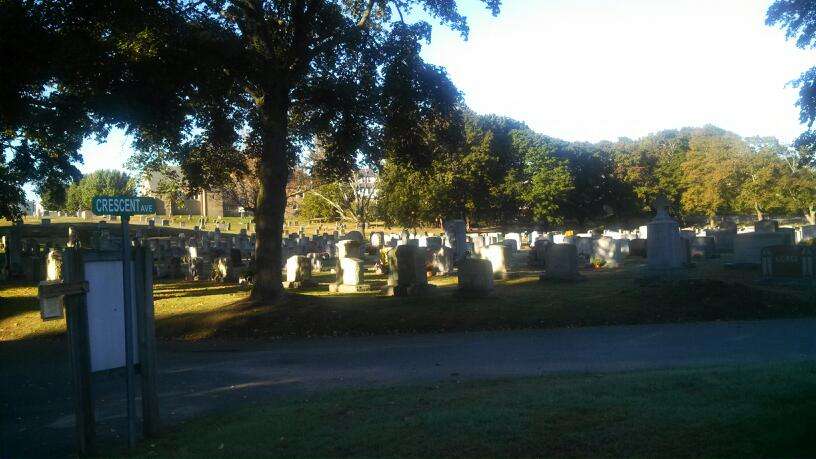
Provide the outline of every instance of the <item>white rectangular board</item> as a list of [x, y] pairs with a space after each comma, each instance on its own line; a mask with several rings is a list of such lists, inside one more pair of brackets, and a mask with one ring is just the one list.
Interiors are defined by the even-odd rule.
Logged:
[[[119, 261], [100, 261], [84, 262], [85, 278], [89, 284], [89, 290], [87, 294], [88, 324], [91, 361], [91, 371], [96, 372], [125, 366], [124, 302], [123, 289], [123, 262]], [[133, 310], [133, 348], [134, 364], [138, 362], [138, 344], [135, 291], [135, 267], [131, 261], [131, 290]]]

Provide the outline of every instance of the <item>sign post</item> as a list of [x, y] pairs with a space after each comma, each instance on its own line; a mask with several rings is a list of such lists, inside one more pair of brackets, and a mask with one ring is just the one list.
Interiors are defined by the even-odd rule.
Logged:
[[129, 447], [135, 446], [136, 439], [135, 428], [136, 411], [135, 406], [135, 378], [133, 348], [134, 344], [133, 329], [133, 313], [131, 275], [131, 244], [129, 232], [129, 221], [131, 215], [144, 214], [154, 214], [156, 208], [155, 199], [147, 197], [109, 196], [97, 196], [92, 199], [92, 210], [95, 215], [117, 215], [121, 217], [122, 239], [124, 314], [126, 385], [127, 415], [127, 434]]

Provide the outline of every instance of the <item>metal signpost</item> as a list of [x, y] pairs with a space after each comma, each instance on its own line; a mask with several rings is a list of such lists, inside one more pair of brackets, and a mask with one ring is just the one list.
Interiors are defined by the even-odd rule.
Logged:
[[129, 220], [131, 215], [155, 213], [156, 207], [155, 199], [147, 197], [113, 196], [97, 196], [92, 199], [92, 212], [96, 215], [116, 215], [121, 217], [122, 239], [123, 277], [125, 349], [126, 384], [127, 406], [127, 423], [128, 445], [131, 447], [135, 446], [136, 439], [135, 428], [135, 381], [133, 347], [134, 340], [133, 333], [133, 314], [131, 276], [131, 245], [129, 233]]

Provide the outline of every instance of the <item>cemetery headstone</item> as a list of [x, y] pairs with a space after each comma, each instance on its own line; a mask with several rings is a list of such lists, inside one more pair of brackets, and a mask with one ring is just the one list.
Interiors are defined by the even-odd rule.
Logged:
[[687, 258], [679, 230], [679, 225], [668, 213], [669, 204], [665, 197], [661, 196], [656, 199], [654, 206], [657, 212], [655, 217], [647, 226], [647, 263], [649, 271], [654, 274], [664, 274], [669, 271], [678, 269], [683, 267]]
[[715, 239], [713, 236], [696, 236], [691, 246], [691, 258], [702, 258], [706, 259], [715, 258], [717, 254]]
[[484, 297], [488, 295], [493, 291], [494, 285], [492, 264], [488, 260], [472, 258], [469, 257], [462, 260], [459, 265], [458, 272], [458, 284], [456, 293], [461, 296], [470, 298], [477, 297]]
[[758, 233], [767, 233], [776, 232], [779, 228], [777, 220], [764, 219], [756, 222], [754, 226], [754, 231]]
[[761, 264], [762, 254], [762, 248], [781, 245], [789, 245], [789, 237], [787, 234], [778, 232], [767, 232], [763, 233], [751, 232], [737, 234], [734, 241], [734, 256], [733, 261], [735, 265], [757, 266]]
[[370, 236], [370, 243], [373, 248], [379, 249], [383, 247], [385, 242], [384, 232], [373, 232]]
[[632, 239], [629, 243], [629, 257], [635, 257], [646, 258], [646, 239]]
[[356, 293], [370, 290], [370, 285], [364, 283], [364, 265], [362, 259], [346, 257], [336, 259], [336, 282], [328, 284], [330, 293]]
[[800, 228], [800, 232], [799, 241], [808, 241], [812, 240], [816, 238], [816, 225], [805, 225]]
[[546, 259], [545, 263], [546, 267], [544, 274], [541, 275], [541, 280], [550, 280], [573, 281], [582, 280], [578, 270], [578, 257], [576, 245], [570, 244], [553, 244], [548, 247], [545, 255]]
[[450, 247], [454, 249], [454, 262], [456, 263], [465, 257], [466, 247], [465, 248], [466, 238], [466, 226], [464, 220], [452, 220], [444, 223], [445, 233]]
[[426, 249], [411, 245], [401, 245], [388, 252], [388, 268], [389, 273], [388, 284], [385, 289], [386, 294], [392, 296], [421, 296], [430, 293], [432, 286], [427, 283], [426, 258]]
[[608, 237], [602, 237], [592, 241], [593, 250], [592, 251], [592, 261], [606, 268], [616, 268], [621, 266], [623, 262], [622, 240]]
[[534, 241], [530, 251], [530, 263], [532, 267], [541, 268], [545, 268], [546, 258], [546, 252], [551, 242], [545, 239], [538, 239]]
[[788, 245], [779, 245], [762, 248], [761, 259], [762, 274], [766, 279], [783, 279], [787, 278], [794, 279], [813, 278], [814, 274], [813, 258], [813, 250], [809, 247], [803, 247]]
[[361, 251], [362, 249], [362, 243], [359, 241], [350, 239], [346, 239], [337, 242], [335, 246], [337, 250], [337, 258], [360, 258], [362, 255]]
[[484, 252], [484, 258], [488, 260], [491, 264], [494, 277], [505, 279], [508, 275], [508, 262], [511, 256], [511, 249], [502, 243], [503, 244], [494, 244], [488, 247]]
[[297, 289], [309, 287], [315, 285], [312, 279], [312, 262], [307, 256], [295, 255], [288, 258], [286, 262], [286, 280], [283, 284], [284, 288], [289, 289]]

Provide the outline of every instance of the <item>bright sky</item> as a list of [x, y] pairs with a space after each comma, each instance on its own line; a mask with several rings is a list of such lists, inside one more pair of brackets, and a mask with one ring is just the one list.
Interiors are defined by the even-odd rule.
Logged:
[[[536, 131], [567, 140], [597, 141], [622, 137], [636, 138], [663, 129], [713, 124], [744, 136], [767, 135], [789, 142], [805, 129], [799, 125], [795, 90], [785, 85], [816, 62], [816, 52], [798, 50], [792, 42], [786, 42], [782, 31], [764, 26], [765, 13], [772, 0], [505, 0], [501, 14], [493, 19], [478, 0], [459, 0], [471, 25], [470, 39], [465, 43], [457, 34], [435, 24], [433, 43], [423, 51], [427, 61], [446, 67], [455, 84], [464, 92], [467, 104], [477, 112], [503, 114], [526, 122]], [[129, 155], [129, 142], [121, 131], [113, 131], [105, 145], [87, 141], [82, 152], [85, 159], [82, 171], [87, 173], [102, 168], [122, 168]]]

